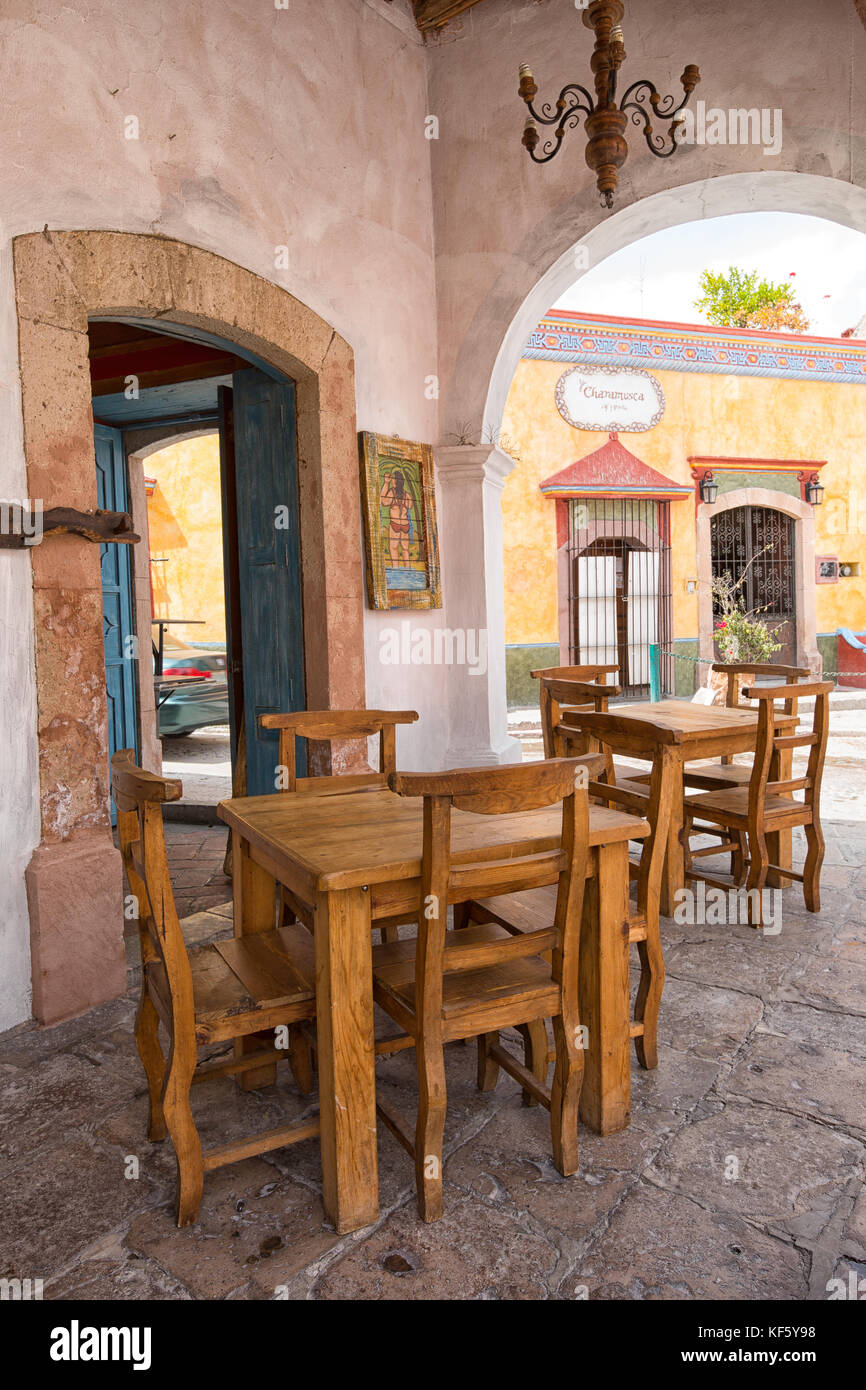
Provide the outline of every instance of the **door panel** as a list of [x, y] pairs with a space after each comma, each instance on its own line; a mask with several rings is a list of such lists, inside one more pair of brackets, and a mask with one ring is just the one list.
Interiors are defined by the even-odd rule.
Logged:
[[[279, 742], [274, 731], [262, 731], [257, 724], [260, 714], [304, 708], [303, 633], [294, 383], [272, 379], [254, 367], [234, 373], [232, 402], [241, 660], [248, 796], [274, 792]], [[298, 770], [304, 772], [302, 746]]]
[[659, 573], [659, 551], [630, 549], [627, 558], [628, 580], [627, 626], [628, 678], [630, 685], [648, 685], [650, 679], [649, 647], [658, 643]]
[[[130, 547], [124, 544], [101, 544], [100, 549], [109, 751], [109, 757], [120, 748], [133, 747], [138, 761], [138, 740], [135, 683], [135, 654]], [[97, 424], [94, 429], [97, 477], [97, 506], [103, 510], [128, 511], [128, 494], [126, 464], [121, 431]], [[111, 810], [112, 824], [116, 819], [113, 800]]]
[[577, 628], [578, 664], [612, 664], [617, 661], [616, 564], [614, 556], [579, 556], [576, 561], [577, 579]]

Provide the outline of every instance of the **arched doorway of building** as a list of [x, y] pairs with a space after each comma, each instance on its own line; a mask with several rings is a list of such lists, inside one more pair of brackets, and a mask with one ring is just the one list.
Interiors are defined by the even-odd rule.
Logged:
[[[13, 240], [24, 440], [29, 496], [87, 513], [98, 505], [88, 327], [97, 319], [204, 344], [243, 359], [231, 372], [234, 386], [247, 370], [259, 371], [278, 389], [295, 383], [299, 510], [305, 540], [301, 561], [306, 702], [315, 707], [352, 707], [364, 702], [362, 551], [347, 552], [344, 536], [360, 534], [353, 359], [350, 347], [331, 326], [281, 287], [213, 253], [162, 236], [102, 231], [55, 231], [22, 235]], [[32, 554], [39, 772], [34, 787], [41, 819], [41, 840], [26, 866], [34, 1015], [48, 1024], [121, 993], [125, 986], [121, 865], [110, 832], [107, 752], [109, 748], [101, 571], [98, 547], [80, 536], [67, 536], [52, 545], [35, 546]], [[249, 432], [254, 437], [267, 406], [250, 392]], [[321, 755], [321, 765], [352, 765], [352, 751], [337, 748]], [[72, 882], [87, 885], [87, 894], [69, 891]], [[330, 496], [339, 496], [341, 508], [327, 506]]]
[[[728, 576], [740, 593], [746, 612], [754, 615], [767, 626], [780, 649], [769, 658], [773, 662], [788, 665], [798, 665], [797, 637], [795, 525], [794, 518], [772, 507], [746, 505], [730, 509], [710, 519], [711, 559], [713, 581]], [[714, 595], [713, 606], [714, 620], [721, 610]], [[718, 641], [714, 639], [714, 655], [720, 660]]]
[[[143, 585], [142, 565], [131, 566], [126, 546], [103, 545], [101, 555], [109, 756], [119, 747], [153, 747], [156, 736], [179, 734], [222, 721], [230, 726], [231, 767], [238, 790], [261, 795], [273, 789], [277, 750], [274, 734], [260, 728], [259, 715], [303, 706], [305, 694], [295, 382], [257, 357], [213, 336], [161, 321], [158, 332], [138, 320], [91, 318], [88, 332], [99, 506], [130, 512], [148, 550], [148, 511], [141, 503], [141, 479], [133, 479], [129, 444], [145, 431], [155, 433], [213, 427], [212, 469], [199, 469], [187, 479], [186, 498], [175, 498], [158, 563], [176, 572], [192, 551], [191, 574], [162, 575], [163, 602], [150, 613], [135, 588]], [[205, 655], [197, 638], [222, 640], [222, 654]], [[210, 519], [210, 548], [192, 542]], [[146, 583], [152, 600], [154, 592], [152, 571]], [[168, 611], [164, 600], [173, 594], [174, 606]]]

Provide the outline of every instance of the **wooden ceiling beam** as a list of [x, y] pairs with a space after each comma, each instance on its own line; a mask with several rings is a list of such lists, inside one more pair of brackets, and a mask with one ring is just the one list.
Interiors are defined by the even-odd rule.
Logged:
[[481, 2], [481, 0], [413, 0], [414, 13], [417, 26], [422, 33], [442, 27], [447, 22]]

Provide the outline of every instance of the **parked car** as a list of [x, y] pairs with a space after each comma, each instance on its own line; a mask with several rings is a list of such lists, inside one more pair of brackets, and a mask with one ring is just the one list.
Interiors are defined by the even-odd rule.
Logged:
[[180, 737], [210, 725], [228, 725], [229, 719], [226, 646], [195, 647], [166, 629], [163, 646], [163, 676], [197, 677], [209, 683], [173, 691], [159, 706], [159, 737]]

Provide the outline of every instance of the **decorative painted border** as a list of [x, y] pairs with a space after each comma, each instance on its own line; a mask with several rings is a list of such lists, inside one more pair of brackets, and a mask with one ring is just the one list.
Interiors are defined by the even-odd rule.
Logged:
[[[560, 414], [567, 423], [577, 429], [589, 431], [598, 431], [602, 429], [619, 432], [646, 432], [658, 424], [664, 415], [666, 404], [664, 392], [660, 382], [648, 371], [640, 367], [635, 369], [628, 368], [635, 375], [646, 378], [650, 382], [659, 407], [646, 423], [639, 421], [624, 422], [617, 420], [607, 421], [603, 427], [596, 423], [579, 421], [570, 415], [566, 406], [564, 384], [573, 371], [585, 370], [581, 365], [572, 368], [563, 373], [558, 379], [555, 390], [555, 401]], [[623, 365], [594, 365], [589, 370], [594, 373], [616, 375], [624, 370]]]
[[804, 380], [866, 385], [866, 340], [810, 338], [745, 330], [706, 328], [698, 326], [587, 315], [570, 315], [564, 313], [546, 315], [528, 340], [523, 358], [632, 369], [648, 369]]

